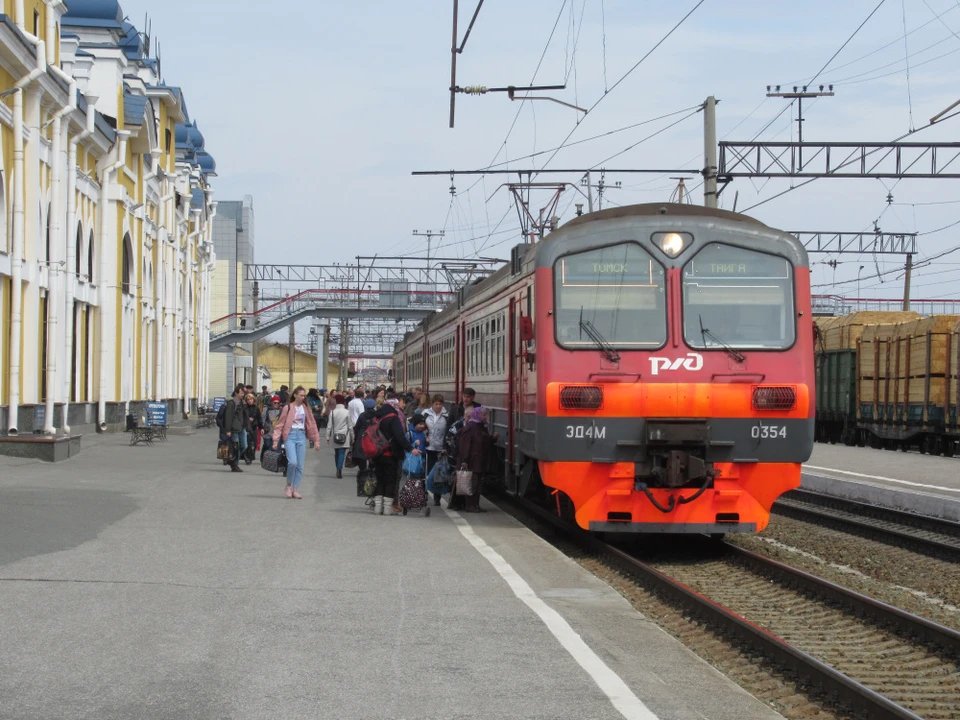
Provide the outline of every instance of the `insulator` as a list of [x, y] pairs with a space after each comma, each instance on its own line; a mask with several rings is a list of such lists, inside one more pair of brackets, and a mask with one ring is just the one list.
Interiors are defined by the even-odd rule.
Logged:
[[481, 94], [485, 94], [489, 91], [486, 86], [467, 86], [463, 88], [463, 93], [468, 95], [472, 94], [477, 95]]

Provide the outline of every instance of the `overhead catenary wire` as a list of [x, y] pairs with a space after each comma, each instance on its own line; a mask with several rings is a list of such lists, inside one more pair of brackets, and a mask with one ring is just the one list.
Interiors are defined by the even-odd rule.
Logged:
[[[628, 70], [608, 89], [588, 108], [587, 117], [628, 77], [668, 39], [681, 27], [684, 23], [706, 0], [698, 0], [695, 5]], [[546, 167], [553, 159], [559, 151], [565, 147], [567, 143], [583, 122], [577, 122], [561, 143], [546, 161], [542, 167]]]

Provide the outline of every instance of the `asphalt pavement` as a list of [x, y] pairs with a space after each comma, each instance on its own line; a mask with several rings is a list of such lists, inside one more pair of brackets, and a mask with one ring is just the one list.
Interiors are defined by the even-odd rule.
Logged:
[[[235, 475], [215, 459], [216, 432], [213, 428], [146, 447], [128, 447], [126, 435], [99, 436], [76, 458], [58, 465], [4, 459], [0, 464], [0, 719], [67, 718], [115, 719], [335, 718], [339, 720], [393, 718], [591, 718], [606, 720], [624, 717], [594, 678], [603, 661], [657, 714], [631, 717], [779, 718], [663, 633], [607, 586], [499, 511], [469, 518], [470, 526], [437, 508], [431, 517], [372, 517], [356, 495], [353, 475], [335, 479], [332, 451], [308, 452], [302, 502], [283, 497], [284, 480], [254, 465]], [[531, 611], [533, 601], [556, 611], [570, 626], [600, 657], [595, 661], [562, 649], [557, 631]], [[483, 538], [538, 595], [523, 601], [475, 538]]]

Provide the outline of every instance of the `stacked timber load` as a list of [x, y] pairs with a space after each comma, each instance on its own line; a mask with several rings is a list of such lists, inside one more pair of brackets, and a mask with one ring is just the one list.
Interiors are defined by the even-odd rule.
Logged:
[[943, 420], [943, 412], [949, 412], [949, 392], [956, 389], [956, 372], [951, 366], [951, 358], [956, 354], [958, 315], [939, 315], [922, 318], [913, 317], [867, 326], [861, 335], [858, 365], [860, 413], [863, 420], [901, 424], [925, 423], [931, 420]]
[[954, 329], [958, 321], [958, 315], [935, 315], [899, 325], [895, 340], [894, 387], [895, 419], [901, 422], [925, 422], [932, 418], [942, 421], [944, 413], [949, 413], [950, 399], [947, 394], [956, 381], [951, 376], [951, 359], [956, 341]]
[[866, 328], [881, 324], [901, 323], [919, 319], [920, 315], [914, 312], [861, 311], [834, 318], [828, 318], [816, 321], [823, 336], [823, 350], [827, 351], [836, 350], [851, 350], [855, 349]]
[[884, 420], [886, 408], [892, 405], [891, 389], [889, 385], [890, 349], [891, 341], [897, 334], [898, 322], [888, 322], [866, 326], [860, 339], [858, 365], [860, 414], [862, 419], [872, 421]]

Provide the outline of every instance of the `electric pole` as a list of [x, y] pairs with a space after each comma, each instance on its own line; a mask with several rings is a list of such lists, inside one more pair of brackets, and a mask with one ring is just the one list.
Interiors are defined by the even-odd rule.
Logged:
[[779, 97], [789, 99], [796, 99], [798, 104], [798, 114], [797, 118], [798, 128], [798, 141], [801, 145], [798, 156], [799, 168], [801, 171], [803, 167], [802, 156], [802, 124], [804, 120], [802, 116], [802, 100], [805, 98], [813, 98], [834, 96], [833, 85], [829, 85], [827, 91], [824, 91], [824, 85], [819, 85], [819, 91], [808, 91], [807, 86], [798, 89], [798, 86], [793, 86], [792, 92], [781, 92], [779, 84], [772, 93], [771, 86], [767, 86], [767, 97]]
[[442, 237], [446, 234], [444, 230], [439, 231], [427, 230], [422, 232], [415, 229], [412, 231], [413, 236], [422, 237], [426, 237], [427, 241], [427, 247], [426, 260], [429, 269], [430, 256], [432, 237]]
[[911, 289], [912, 261], [912, 254], [907, 254], [906, 259], [904, 284], [903, 305], [903, 311], [910, 311], [910, 293]]
[[289, 326], [288, 355], [289, 368], [288, 379], [288, 386], [292, 394], [294, 386], [295, 346], [295, 323], [291, 322]]
[[718, 202], [717, 181], [718, 155], [716, 132], [716, 100], [714, 96], [709, 96], [704, 103], [704, 168], [703, 172], [704, 180], [704, 206], [710, 208], [718, 208]]

